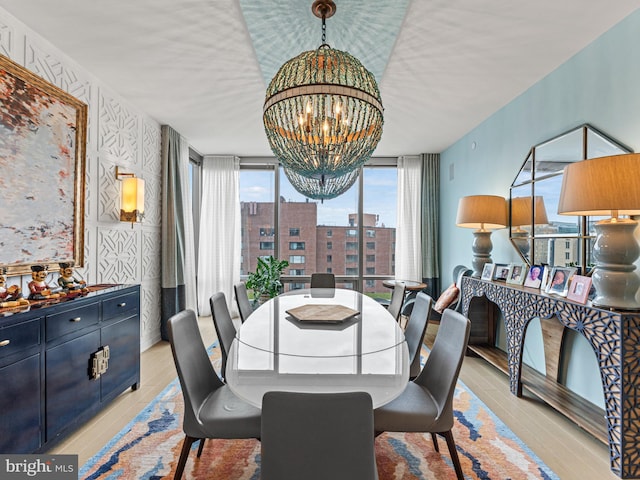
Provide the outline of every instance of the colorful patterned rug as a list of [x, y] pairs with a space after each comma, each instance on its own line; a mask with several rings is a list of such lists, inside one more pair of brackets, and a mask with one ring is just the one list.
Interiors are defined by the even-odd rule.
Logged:
[[[80, 479], [119, 479], [124, 480], [173, 478], [184, 435], [182, 427], [183, 400], [177, 378], [97, 454], [80, 468]], [[559, 478], [464, 385], [459, 381], [456, 391], [454, 405], [456, 419], [453, 433], [466, 479], [555, 479]], [[439, 441], [441, 454], [435, 452], [430, 435], [411, 433], [385, 433], [376, 438], [376, 457], [380, 480], [441, 479], [456, 479], [444, 438]], [[210, 440], [206, 442], [201, 458], [197, 460], [195, 451], [199, 444], [195, 443], [186, 465], [183, 479], [240, 480], [260, 480], [260, 443], [256, 440]], [[220, 350], [214, 347], [211, 352], [215, 362]]]

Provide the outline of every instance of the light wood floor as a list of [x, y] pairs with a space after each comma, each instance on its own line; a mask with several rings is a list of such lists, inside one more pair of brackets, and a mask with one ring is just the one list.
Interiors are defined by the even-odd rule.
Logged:
[[[526, 392], [524, 398], [517, 398], [509, 393], [508, 379], [505, 375], [479, 358], [465, 357], [460, 379], [521, 439], [563, 480], [603, 480], [619, 478], [610, 471], [608, 447], [591, 436]], [[110, 406], [52, 451], [59, 454], [78, 454], [80, 467], [95, 454], [176, 377], [170, 348], [167, 342], [162, 342], [143, 352], [141, 360], [141, 387], [136, 391], [127, 391], [115, 400]], [[204, 341], [207, 346], [216, 339], [211, 317], [203, 317], [199, 321]], [[430, 325], [426, 337], [427, 345], [437, 331], [437, 325]]]

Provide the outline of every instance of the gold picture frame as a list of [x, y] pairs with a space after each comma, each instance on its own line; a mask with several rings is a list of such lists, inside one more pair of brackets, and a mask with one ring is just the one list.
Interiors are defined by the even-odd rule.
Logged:
[[87, 105], [66, 92], [4, 56], [0, 55], [0, 199], [5, 211], [0, 219], [0, 265], [6, 266], [8, 275], [29, 274], [31, 264], [43, 264], [49, 266], [49, 271], [58, 270], [58, 262], [73, 260], [80, 268], [84, 263], [84, 217]]

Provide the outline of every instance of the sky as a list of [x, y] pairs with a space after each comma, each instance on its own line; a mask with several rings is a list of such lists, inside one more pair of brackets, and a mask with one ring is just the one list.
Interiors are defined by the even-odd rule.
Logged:
[[[380, 217], [378, 225], [392, 228], [396, 227], [397, 172], [395, 167], [364, 168], [365, 191], [364, 196], [364, 213], [376, 214]], [[358, 181], [348, 191], [334, 199], [326, 200], [322, 203], [318, 202], [318, 225], [344, 226], [348, 225], [348, 218], [349, 214], [358, 212]], [[273, 171], [259, 170], [241, 170], [240, 177], [240, 202], [254, 201], [259, 202], [272, 202], [274, 197]], [[306, 198], [295, 190], [288, 181], [282, 171], [281, 176], [280, 193], [287, 201], [300, 202], [305, 202]]]

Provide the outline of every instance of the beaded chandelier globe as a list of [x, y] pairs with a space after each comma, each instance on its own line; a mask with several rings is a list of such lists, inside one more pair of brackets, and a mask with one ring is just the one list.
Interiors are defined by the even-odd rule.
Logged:
[[306, 177], [284, 167], [284, 173], [293, 187], [300, 193], [308, 198], [316, 200], [322, 200], [335, 198], [347, 191], [354, 184], [358, 177], [359, 173], [359, 168], [340, 176], [322, 179], [310, 177]]
[[357, 169], [369, 159], [381, 138], [383, 122], [383, 108], [379, 91], [375, 78], [358, 59], [346, 52], [334, 49], [325, 43], [326, 20], [336, 12], [335, 2], [328, 0], [316, 0], [311, 7], [314, 15], [322, 19], [322, 44], [318, 49], [304, 52], [283, 64], [268, 86], [263, 111], [263, 118], [266, 134], [272, 151], [286, 169], [304, 177], [317, 179], [322, 183], [329, 179], [342, 176]]

